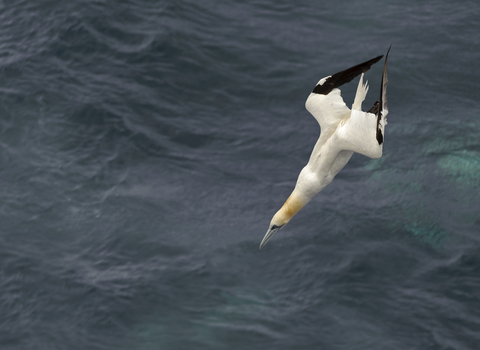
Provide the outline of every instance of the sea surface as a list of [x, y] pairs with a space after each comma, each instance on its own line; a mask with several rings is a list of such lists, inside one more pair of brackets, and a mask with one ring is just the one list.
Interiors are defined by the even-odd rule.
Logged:
[[[396, 1], [150, 0], [50, 0], [44, 1], [0, 0], [0, 350], [60, 349], [165, 350], [199, 349], [454, 350], [480, 350], [480, 1]], [[333, 181], [259, 251], [259, 246], [271, 219], [289, 195], [319, 135], [318, 122], [303, 108], [307, 97], [319, 79], [385, 53], [390, 45], [388, 99], [389, 113], [382, 159], [374, 160], [356, 154]], [[371, 87], [363, 108], [368, 108], [378, 99], [383, 60], [365, 74]], [[357, 80], [341, 88], [347, 105], [352, 106]]]

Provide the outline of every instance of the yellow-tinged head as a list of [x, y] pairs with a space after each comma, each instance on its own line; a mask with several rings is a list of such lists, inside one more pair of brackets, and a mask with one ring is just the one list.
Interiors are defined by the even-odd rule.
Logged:
[[306, 203], [306, 202], [302, 200], [298, 194], [294, 191], [287, 200], [281, 208], [273, 217], [270, 224], [269, 228], [260, 245], [261, 250], [267, 242], [273, 235], [287, 224], [290, 220]]

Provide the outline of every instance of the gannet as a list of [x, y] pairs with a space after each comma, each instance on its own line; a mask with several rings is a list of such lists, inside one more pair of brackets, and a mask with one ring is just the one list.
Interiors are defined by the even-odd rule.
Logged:
[[[286, 225], [297, 212], [301, 209], [318, 193], [331, 182], [341, 169], [347, 164], [354, 152], [376, 159], [382, 156], [385, 126], [387, 122], [386, 117], [388, 113], [387, 102], [387, 63], [389, 48], [386, 55], [380, 89], [380, 98], [367, 113], [362, 111], [362, 104], [369, 89], [368, 82], [363, 83], [364, 73], [368, 70], [384, 56], [382, 55], [345, 70], [321, 79], [310, 94], [305, 104], [306, 108], [319, 123], [321, 132], [307, 164], [301, 171], [298, 177], [295, 188], [281, 208], [272, 218], [269, 228], [260, 245], [260, 250], [274, 234]], [[340, 86], [351, 81], [361, 74], [351, 111], [346, 105], [341, 95]]]

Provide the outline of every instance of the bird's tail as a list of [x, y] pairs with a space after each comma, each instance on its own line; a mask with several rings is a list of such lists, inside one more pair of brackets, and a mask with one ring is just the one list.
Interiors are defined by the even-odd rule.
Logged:
[[363, 84], [363, 81], [364, 73], [362, 73], [359, 82], [353, 105], [352, 106], [353, 109], [362, 110], [362, 103], [365, 99], [369, 89], [368, 82], [368, 81]]

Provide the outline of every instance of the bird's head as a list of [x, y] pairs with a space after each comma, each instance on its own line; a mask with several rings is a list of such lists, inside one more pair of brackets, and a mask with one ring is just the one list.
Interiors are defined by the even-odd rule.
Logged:
[[290, 220], [306, 203], [300, 199], [301, 198], [293, 193], [287, 200], [282, 207], [273, 217], [270, 223], [269, 228], [262, 241], [260, 245], [260, 249], [264, 248], [263, 247], [272, 236], [287, 224]]

